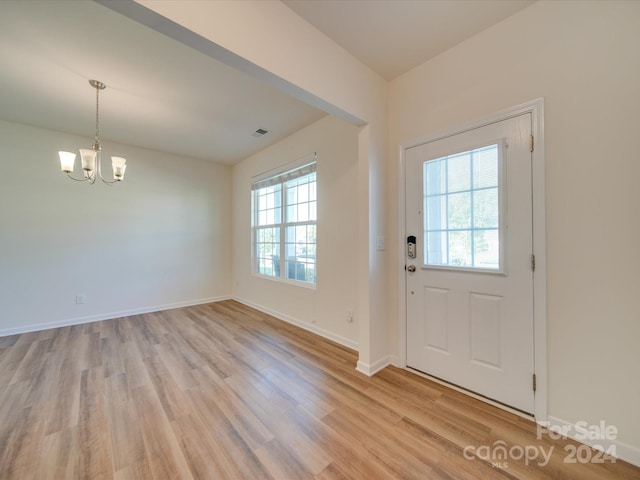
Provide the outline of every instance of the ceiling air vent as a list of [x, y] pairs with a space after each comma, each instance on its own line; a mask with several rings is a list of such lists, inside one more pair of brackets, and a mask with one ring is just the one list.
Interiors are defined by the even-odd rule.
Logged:
[[259, 138], [265, 135], [268, 131], [264, 129], [260, 128], [253, 133], [252, 134], [253, 137], [258, 138]]

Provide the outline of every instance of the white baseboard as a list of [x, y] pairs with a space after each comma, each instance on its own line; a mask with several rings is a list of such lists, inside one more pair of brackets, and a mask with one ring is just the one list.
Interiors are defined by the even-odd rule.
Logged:
[[548, 422], [540, 422], [541, 425], [568, 438], [587, 445], [598, 450], [613, 454], [617, 458], [640, 467], [640, 448], [625, 443], [620, 441], [615, 438], [605, 438], [591, 439], [585, 432], [597, 427], [603, 437], [617, 437], [617, 435], [606, 435], [606, 432], [602, 432], [603, 428], [612, 427], [612, 425], [588, 425], [584, 422], [580, 425], [571, 423], [553, 416], [548, 416]]
[[232, 297], [227, 295], [202, 299], [192, 300], [167, 304], [137, 308], [128, 310], [104, 313], [44, 323], [27, 325], [23, 326], [4, 329], [0, 329], [0, 337], [20, 334], [25, 333], [69, 326], [83, 324], [141, 314], [167, 310], [216, 302], [230, 299]]
[[359, 360], [357, 363], [356, 370], [370, 377], [374, 375], [388, 366], [391, 365], [391, 356], [386, 356], [371, 364], [365, 363]]
[[253, 302], [239, 297], [230, 297], [234, 300], [255, 309], [281, 320], [328, 339], [353, 350], [358, 350], [358, 343], [318, 327], [314, 325], [274, 310], [264, 307]]

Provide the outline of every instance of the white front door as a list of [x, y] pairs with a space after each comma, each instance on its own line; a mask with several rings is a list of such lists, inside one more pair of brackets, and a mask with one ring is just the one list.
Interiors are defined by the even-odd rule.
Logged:
[[406, 244], [407, 366], [416, 369], [525, 412], [534, 413], [533, 375], [534, 371], [532, 233], [531, 113], [518, 116], [407, 149], [405, 155], [406, 177]]

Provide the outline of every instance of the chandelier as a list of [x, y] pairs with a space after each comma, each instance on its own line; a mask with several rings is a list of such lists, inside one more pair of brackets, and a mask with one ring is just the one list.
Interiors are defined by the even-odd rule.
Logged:
[[110, 185], [123, 180], [126, 167], [126, 159], [121, 157], [111, 157], [113, 173], [113, 181], [108, 181], [102, 176], [101, 167], [101, 150], [102, 148], [99, 136], [99, 92], [107, 87], [105, 84], [97, 80], [89, 80], [89, 84], [96, 89], [96, 125], [94, 141], [93, 145], [91, 149], [79, 149], [83, 173], [83, 178], [76, 178], [71, 175], [74, 169], [76, 154], [64, 151], [58, 151], [59, 155], [62, 172], [67, 173], [68, 177], [76, 181], [87, 181], [91, 184], [95, 183], [98, 176], [104, 183]]

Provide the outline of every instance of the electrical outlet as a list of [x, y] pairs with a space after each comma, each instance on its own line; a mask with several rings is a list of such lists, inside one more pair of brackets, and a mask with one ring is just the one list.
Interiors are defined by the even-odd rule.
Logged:
[[85, 304], [86, 302], [86, 295], [84, 294], [79, 294], [75, 296], [76, 300], [75, 304]]
[[353, 321], [353, 312], [350, 308], [346, 313], [346, 319], [347, 323], [352, 323]]

